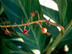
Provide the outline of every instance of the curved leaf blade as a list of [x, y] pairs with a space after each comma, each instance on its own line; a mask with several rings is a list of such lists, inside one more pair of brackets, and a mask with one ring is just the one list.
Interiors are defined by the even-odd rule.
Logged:
[[[16, 46], [17, 42], [14, 44], [11, 40], [1, 37], [0, 37], [2, 42], [1, 43], [2, 48], [1, 46], [2, 50], [0, 53], [3, 54], [7, 54], [18, 53], [23, 54], [24, 53], [29, 54], [33, 54], [31, 50], [24, 44], [26, 43], [22, 43], [20, 42], [19, 46], [21, 44], [25, 46], [21, 46], [25, 49], [23, 51], [20, 47], [19, 49], [17, 45]], [[1, 36], [2, 36], [2, 35], [1, 34]]]
[[59, 32], [58, 28], [56, 26], [50, 25], [51, 26], [47, 27], [48, 31], [56, 38], [58, 36]]
[[47, 7], [42, 6], [43, 13], [55, 21], [55, 22], [60, 24], [60, 20], [58, 11], [53, 10]]
[[0, 16], [2, 14], [4, 10], [1, 4], [0, 6]]
[[57, 6], [58, 4], [59, 14], [60, 20], [60, 24], [63, 25], [66, 13], [67, 7], [67, 0], [56, 0]]
[[61, 41], [59, 45], [62, 45], [72, 43], [71, 40], [72, 42], [72, 33], [71, 35], [72, 31], [72, 19], [68, 25], [67, 25], [65, 34], [63, 35], [63, 39]]
[[[3, 38], [0, 37], [0, 54], [9, 54], [9, 52], [7, 46], [6, 46], [4, 41]], [[0, 34], [0, 36], [1, 36], [1, 35]]]
[[62, 35], [61, 31], [53, 43], [49, 48], [49, 49], [46, 54], [48, 54], [49, 52], [49, 54], [53, 51], [52, 48], [55, 48], [62, 39], [64, 37], [65, 37], [66, 34], [68, 30], [72, 29], [72, 28], [70, 28], [72, 24], [72, 19], [69, 24], [67, 26], [64, 34]]
[[[1, 0], [2, 2], [2, 4], [4, 8], [5, 12], [9, 19], [12, 25], [13, 23], [14, 25], [15, 20], [14, 17], [16, 17], [17, 21], [16, 23], [19, 24], [21, 24], [22, 18], [22, 14], [24, 18], [27, 20], [30, 18], [30, 13], [36, 11], [37, 10], [38, 11], [40, 15], [40, 19], [43, 19], [42, 11], [38, 0]], [[34, 25], [30, 25], [30, 29], [31, 29], [28, 34], [32, 35], [31, 36], [30, 38], [22, 33], [17, 26], [16, 28], [15, 26], [15, 30], [18, 34], [18, 35], [22, 36], [20, 37], [23, 38], [24, 41], [31, 50], [36, 49], [40, 51], [42, 54], [43, 46], [44, 48], [45, 39], [45, 35], [41, 33], [41, 28], [39, 26], [35, 26], [35, 23]], [[38, 18], [37, 14], [35, 15], [33, 20], [38, 20]], [[23, 26], [19, 28], [23, 29], [25, 27]], [[27, 21], [23, 20], [23, 23], [27, 23], [25, 22]], [[25, 18], [25, 17], [26, 17], [27, 18]], [[28, 28], [27, 27], [27, 29], [28, 29]]]
[[67, 0], [67, 12], [66, 15], [68, 24], [72, 18], [71, 15], [72, 17], [71, 11], [72, 13], [72, 7], [71, 9], [72, 1], [71, 0]]

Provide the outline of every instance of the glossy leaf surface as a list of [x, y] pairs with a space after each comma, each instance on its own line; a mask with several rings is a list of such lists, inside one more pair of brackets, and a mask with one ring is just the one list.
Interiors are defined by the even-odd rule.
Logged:
[[[40, 5], [38, 0], [1, 0], [2, 1], [2, 5], [3, 5], [6, 15], [8, 16], [9, 20], [10, 20], [11, 24], [14, 24], [15, 21], [15, 18], [18, 20], [16, 22], [17, 24], [21, 24], [22, 21], [22, 15], [25, 20], [23, 20], [23, 23], [26, 23], [27, 20], [30, 19], [30, 14], [32, 12], [38, 11], [40, 15], [40, 19], [43, 19], [42, 12]], [[29, 33], [27, 33], [31, 35], [31, 37], [29, 38], [28, 36], [24, 35], [19, 29], [18, 27], [15, 27], [15, 31], [18, 33], [19, 36], [24, 40], [25, 43], [27, 44], [27, 45], [32, 51], [34, 49], [38, 50], [42, 52], [44, 46], [44, 43], [45, 43], [45, 35], [41, 33], [41, 28], [39, 26], [35, 26], [36, 24], [30, 25], [30, 30]], [[35, 21], [35, 20], [38, 20], [38, 17], [37, 14], [34, 16], [33, 20]], [[21, 29], [23, 30], [24, 26], [21, 27]], [[27, 30], [28, 30], [28, 27], [27, 27]], [[14, 18], [14, 17], [16, 17]], [[25, 20], [26, 20], [26, 21]]]

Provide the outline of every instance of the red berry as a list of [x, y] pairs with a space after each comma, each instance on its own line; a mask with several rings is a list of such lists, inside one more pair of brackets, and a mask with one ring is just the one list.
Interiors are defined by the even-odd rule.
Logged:
[[27, 30], [23, 30], [23, 32], [25, 35], [28, 31]]
[[43, 33], [47, 33], [47, 29], [46, 28], [42, 28], [41, 32]]
[[31, 12], [31, 17], [35, 16], [35, 13], [33, 12]]
[[9, 34], [9, 31], [7, 30], [5, 30], [5, 34]]

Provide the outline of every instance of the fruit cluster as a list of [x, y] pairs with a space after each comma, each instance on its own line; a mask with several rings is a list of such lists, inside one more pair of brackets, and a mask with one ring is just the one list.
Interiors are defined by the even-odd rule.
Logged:
[[[39, 12], [38, 11], [32, 12], [30, 13], [31, 16], [30, 19], [27, 22], [26, 24], [23, 24], [23, 18], [22, 18], [22, 24], [20, 26], [16, 24], [16, 18], [15, 18], [15, 22], [14, 25], [10, 25], [10, 27], [12, 27], [14, 29], [13, 26], [15, 26], [15, 25], [18, 26], [19, 29], [21, 30], [22, 33], [25, 34], [26, 36], [30, 37], [31, 35], [28, 34], [29, 31], [30, 31], [30, 27], [29, 26], [30, 24], [37, 23], [40, 26], [41, 29], [41, 31], [43, 34], [47, 34], [50, 35], [50, 33], [48, 33], [46, 28], [43, 28], [41, 24], [43, 22], [43, 20], [42, 21], [40, 20]], [[38, 21], [32, 21], [33, 17], [35, 16], [35, 13], [37, 13], [38, 16]], [[5, 32], [4, 32], [5, 34], [10, 34], [9, 30], [7, 29], [7, 27], [5, 26], [4, 22], [1, 20], [4, 25], [4, 26], [6, 28]], [[22, 25], [24, 26], [24, 30], [21, 29], [20, 27]], [[29, 30], [26, 30], [26, 25], [29, 27]], [[30, 23], [29, 21], [31, 21]], [[45, 22], [45, 21], [44, 21]], [[9, 27], [9, 26], [8, 27]]]

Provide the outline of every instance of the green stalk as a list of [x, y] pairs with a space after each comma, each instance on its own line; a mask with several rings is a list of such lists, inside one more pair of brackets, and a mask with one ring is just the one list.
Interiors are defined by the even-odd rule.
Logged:
[[51, 48], [50, 46], [46, 54], [49, 54], [53, 51], [52, 48], [55, 48], [60, 41], [61, 37], [61, 31], [59, 34], [51, 46]]
[[53, 43], [49, 48], [50, 49], [48, 49], [46, 54], [50, 54], [55, 48], [57, 45], [62, 39], [62, 37], [66, 37], [63, 35], [65, 35], [68, 29], [69, 29], [72, 24], [72, 19], [69, 24], [67, 26], [64, 34], [62, 35], [61, 31]]

